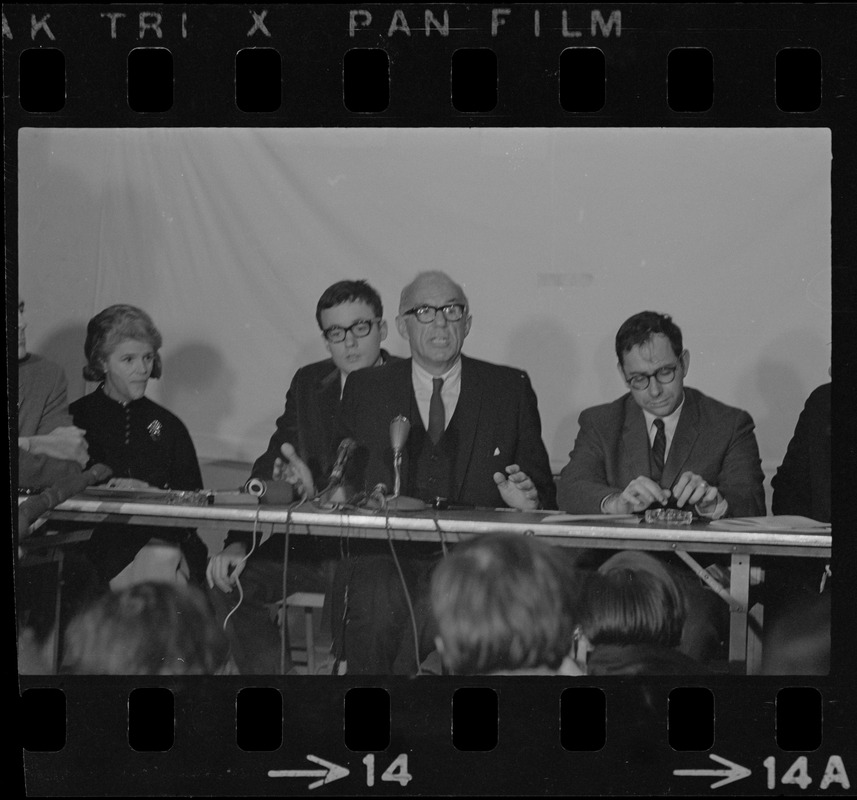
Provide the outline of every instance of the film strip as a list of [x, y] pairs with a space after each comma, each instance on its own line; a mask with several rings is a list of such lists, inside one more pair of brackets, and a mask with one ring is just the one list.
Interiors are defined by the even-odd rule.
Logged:
[[[372, 679], [349, 676], [109, 677], [18, 675], [24, 789], [30, 795], [356, 795], [789, 794], [852, 795], [857, 781], [854, 676], [853, 512], [846, 503], [855, 466], [852, 366], [855, 361], [855, 312], [857, 73], [852, 41], [857, 5], [535, 4], [202, 5], [5, 5], [3, 11], [8, 341], [19, 265], [28, 244], [20, 239], [21, 187], [28, 179], [20, 132], [31, 129], [270, 129], [427, 130], [572, 128], [609, 133], [629, 128], [829, 131], [832, 312], [834, 371], [847, 377], [833, 389], [833, 505], [834, 579], [830, 675], [784, 677], [716, 675], [708, 679], [642, 678], [441, 677]], [[585, 274], [539, 273], [542, 285], [558, 290], [589, 281]]]

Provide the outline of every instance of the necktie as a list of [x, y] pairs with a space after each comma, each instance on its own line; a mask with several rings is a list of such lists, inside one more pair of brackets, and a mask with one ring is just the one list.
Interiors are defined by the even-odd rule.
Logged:
[[429, 420], [428, 433], [433, 443], [436, 444], [443, 434], [445, 426], [445, 413], [441, 393], [443, 382], [443, 378], [432, 378], [433, 390], [430, 402], [429, 413]]
[[666, 440], [664, 424], [662, 419], [658, 418], [654, 420], [654, 424], [657, 430], [652, 446], [652, 463], [653, 471], [652, 478], [656, 481], [660, 480], [663, 470], [665, 458]]

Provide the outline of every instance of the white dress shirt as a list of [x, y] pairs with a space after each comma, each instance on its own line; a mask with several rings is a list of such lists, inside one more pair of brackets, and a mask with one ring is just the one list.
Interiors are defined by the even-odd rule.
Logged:
[[423, 426], [428, 430], [430, 401], [433, 391], [433, 378], [443, 378], [444, 382], [441, 389], [441, 398], [443, 402], [445, 415], [445, 428], [447, 427], [456, 409], [461, 389], [461, 361], [460, 356], [453, 366], [445, 373], [441, 375], [433, 375], [420, 366], [412, 358], [412, 382]]

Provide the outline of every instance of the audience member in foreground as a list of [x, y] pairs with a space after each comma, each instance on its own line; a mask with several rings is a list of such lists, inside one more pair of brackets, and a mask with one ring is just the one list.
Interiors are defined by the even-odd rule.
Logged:
[[709, 669], [678, 650], [686, 617], [686, 603], [683, 593], [663, 564], [648, 554], [637, 551], [622, 551], [612, 556], [586, 579], [578, 615], [585, 650], [589, 650], [586, 660], [586, 672], [591, 675], [636, 674], [643, 675], [689, 675], [708, 674]]
[[[202, 490], [202, 478], [193, 443], [185, 425], [176, 415], [145, 397], [148, 381], [161, 375], [160, 349], [163, 338], [147, 313], [131, 305], [112, 305], [89, 320], [84, 348], [87, 364], [82, 372], [86, 381], [100, 381], [96, 390], [70, 404], [75, 423], [86, 431], [91, 462], [109, 465], [114, 475], [108, 485], [118, 489]], [[104, 523], [97, 525], [84, 550], [102, 577], [115, 591], [137, 581], [155, 578], [186, 581], [189, 577], [202, 586], [208, 550], [194, 529], [120, 525]]]
[[136, 584], [119, 592], [108, 592], [77, 615], [69, 624], [65, 634], [65, 651], [61, 672], [75, 674], [137, 675], [198, 675], [220, 673], [227, 667], [228, 645], [225, 635], [215, 621], [204, 594], [194, 586], [155, 581]]
[[509, 534], [487, 534], [460, 545], [434, 569], [431, 581], [431, 604], [438, 631], [436, 645], [444, 664], [451, 673], [459, 675], [496, 674], [515, 675], [584, 674], [572, 658], [572, 650], [578, 585], [572, 557], [564, 548], [549, 545], [532, 537]]

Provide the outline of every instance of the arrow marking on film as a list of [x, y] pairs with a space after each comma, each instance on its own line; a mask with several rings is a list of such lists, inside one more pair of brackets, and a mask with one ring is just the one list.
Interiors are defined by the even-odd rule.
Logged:
[[268, 777], [275, 778], [302, 777], [320, 777], [321, 779], [314, 782], [309, 785], [308, 789], [314, 789], [324, 784], [331, 783], [350, 774], [348, 769], [308, 753], [307, 759], [324, 767], [324, 769], [284, 770], [268, 770]]
[[709, 754], [710, 758], [727, 767], [727, 769], [718, 769], [674, 770], [673, 774], [679, 776], [723, 776], [722, 780], [717, 781], [710, 786], [713, 789], [744, 778], [751, 774], [751, 770], [726, 759], [713, 754]]

